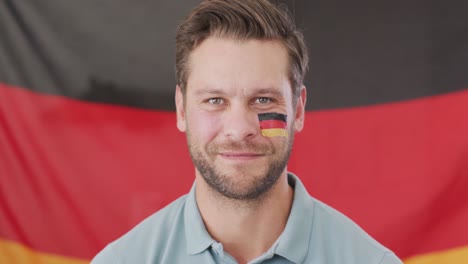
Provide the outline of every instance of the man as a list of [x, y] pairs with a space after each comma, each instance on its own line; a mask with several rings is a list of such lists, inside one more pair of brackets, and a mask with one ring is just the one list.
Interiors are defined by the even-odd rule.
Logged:
[[296, 30], [287, 12], [265, 0], [207, 0], [196, 7], [178, 29], [176, 40], [176, 72], [178, 84], [176, 88], [177, 128], [186, 134], [190, 153], [195, 167], [195, 183], [190, 192], [148, 218], [128, 233], [108, 246], [94, 258], [93, 263], [331, 263], [379, 264], [402, 263], [395, 255], [370, 237], [353, 222], [335, 210], [309, 196], [300, 180], [286, 169], [295, 133], [303, 129], [306, 95], [303, 79], [307, 68], [308, 56], [301, 33]]

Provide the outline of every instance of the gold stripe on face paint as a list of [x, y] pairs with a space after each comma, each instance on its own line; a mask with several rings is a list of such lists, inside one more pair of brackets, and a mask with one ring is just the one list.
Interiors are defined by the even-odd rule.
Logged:
[[279, 128], [272, 128], [270, 129], [262, 129], [261, 132], [263, 136], [268, 137], [278, 137], [276, 136], [288, 137], [288, 133], [285, 129]]

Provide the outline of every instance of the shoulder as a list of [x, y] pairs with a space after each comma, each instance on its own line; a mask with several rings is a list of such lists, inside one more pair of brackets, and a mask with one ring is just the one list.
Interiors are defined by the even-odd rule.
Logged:
[[372, 264], [398, 264], [402, 263], [395, 254], [375, 240], [353, 221], [349, 218], [335, 209], [312, 197], [311, 198], [314, 208], [314, 214], [311, 235], [311, 241], [310, 246], [311, 248], [319, 246], [322, 250], [318, 253], [326, 263], [355, 263], [363, 264], [367, 263]]
[[108, 245], [100, 252], [95, 256], [91, 263], [95, 264], [112, 263], [151, 263], [161, 255], [164, 254], [164, 247], [167, 243], [169, 238], [177, 240], [184, 236], [179, 233], [184, 231], [184, 228], [180, 228], [184, 222], [184, 209], [187, 196], [186, 194], [162, 209], [148, 217], [124, 235]]

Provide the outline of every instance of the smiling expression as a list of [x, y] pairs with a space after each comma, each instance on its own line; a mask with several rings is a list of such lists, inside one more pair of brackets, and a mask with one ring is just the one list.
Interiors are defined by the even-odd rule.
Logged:
[[[209, 37], [193, 50], [189, 59], [189, 73], [185, 95], [181, 91], [179, 86], [176, 91], [177, 123], [179, 130], [186, 132], [190, 153], [196, 168], [196, 173], [214, 190], [231, 199], [256, 199], [269, 190], [277, 181], [281, 175], [286, 175], [286, 167], [289, 157], [295, 132], [302, 130], [303, 122], [305, 88], [303, 91], [296, 107], [293, 106], [292, 90], [288, 74], [288, 54], [284, 46], [279, 41], [265, 40], [239, 40]], [[264, 137], [260, 130], [258, 113], [274, 112], [287, 115], [289, 137]]]

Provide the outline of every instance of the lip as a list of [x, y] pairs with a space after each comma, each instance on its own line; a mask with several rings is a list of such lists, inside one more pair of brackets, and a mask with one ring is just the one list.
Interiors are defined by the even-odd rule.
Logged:
[[223, 158], [228, 160], [239, 161], [248, 161], [257, 159], [264, 156], [265, 155], [257, 153], [237, 152], [226, 152], [222, 153], [219, 153], [219, 155]]

